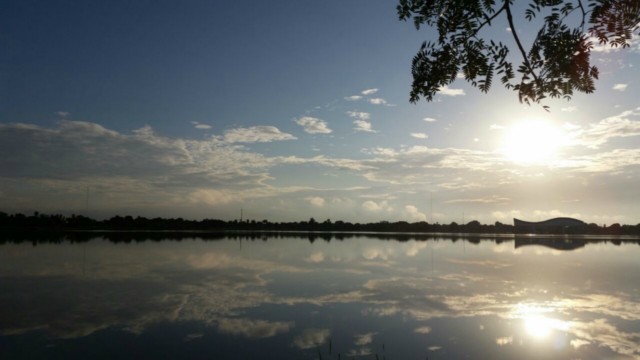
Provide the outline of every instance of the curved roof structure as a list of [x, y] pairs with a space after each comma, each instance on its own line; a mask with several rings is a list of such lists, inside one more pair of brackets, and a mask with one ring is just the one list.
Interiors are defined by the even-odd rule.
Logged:
[[580, 220], [567, 217], [560, 217], [538, 222], [530, 222], [514, 218], [514, 227], [516, 232], [521, 233], [527, 232], [530, 233], [556, 233], [560, 234], [569, 233], [574, 233], [586, 228], [587, 224]]

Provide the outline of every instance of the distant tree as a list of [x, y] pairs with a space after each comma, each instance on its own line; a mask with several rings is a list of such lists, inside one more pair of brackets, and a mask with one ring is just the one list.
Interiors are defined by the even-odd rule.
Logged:
[[[595, 90], [594, 80], [598, 78], [598, 68], [590, 64], [590, 52], [594, 46], [594, 41], [606, 46], [626, 48], [630, 46], [630, 41], [640, 22], [640, 0], [529, 0], [524, 16], [530, 22], [542, 17], [542, 24], [527, 50], [518, 33], [512, 10], [515, 0], [399, 0], [397, 12], [401, 20], [412, 20], [417, 29], [424, 25], [435, 28], [438, 34], [437, 41], [424, 42], [412, 62], [413, 81], [409, 100], [415, 104], [422, 96], [429, 102], [445, 86], [453, 82], [459, 73], [463, 74], [465, 80], [486, 94], [490, 89], [495, 75], [500, 76], [500, 80], [504, 86], [517, 92], [520, 101], [527, 104], [538, 103], [548, 97], [570, 99], [575, 91], [590, 93]], [[521, 62], [516, 69], [519, 79], [515, 80], [514, 63], [510, 56], [510, 46], [495, 40], [482, 30], [491, 26], [493, 21], [500, 16], [505, 16]]]

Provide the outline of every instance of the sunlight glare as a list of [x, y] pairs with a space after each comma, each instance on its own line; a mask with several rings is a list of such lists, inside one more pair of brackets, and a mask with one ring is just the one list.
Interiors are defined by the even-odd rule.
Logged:
[[559, 128], [548, 122], [540, 120], [523, 120], [512, 126], [508, 129], [503, 140], [501, 151], [505, 157], [514, 162], [521, 165], [546, 164], [553, 160], [559, 150], [565, 143], [563, 134]]
[[553, 312], [553, 309], [549, 307], [532, 304], [518, 304], [514, 310], [513, 316], [516, 318], [522, 319], [524, 331], [533, 338], [539, 340], [546, 340], [555, 331], [560, 331], [565, 332], [569, 330], [570, 326], [570, 322], [565, 321], [547, 316]]
[[534, 316], [525, 318], [525, 328], [528, 334], [536, 338], [541, 339], [547, 338], [550, 335], [552, 328], [550, 321], [546, 318], [541, 316]]

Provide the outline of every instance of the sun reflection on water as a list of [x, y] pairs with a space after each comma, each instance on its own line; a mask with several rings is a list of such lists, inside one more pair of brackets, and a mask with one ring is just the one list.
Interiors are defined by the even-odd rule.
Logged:
[[550, 316], [553, 312], [553, 308], [528, 304], [517, 304], [513, 313], [514, 318], [522, 319], [524, 328], [526, 334], [535, 339], [542, 340], [549, 338], [551, 334], [555, 331], [567, 332], [570, 327], [570, 323]]

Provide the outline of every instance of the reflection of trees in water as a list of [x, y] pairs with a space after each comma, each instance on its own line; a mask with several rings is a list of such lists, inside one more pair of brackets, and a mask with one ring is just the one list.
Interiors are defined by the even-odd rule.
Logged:
[[488, 234], [429, 234], [407, 233], [375, 233], [365, 232], [351, 233], [329, 232], [245, 232], [239, 231], [217, 232], [192, 231], [46, 231], [13, 231], [0, 233], [0, 244], [11, 243], [31, 243], [35, 246], [40, 243], [85, 243], [93, 239], [106, 240], [113, 243], [128, 243], [174, 241], [178, 242], [196, 239], [207, 241], [219, 241], [224, 240], [241, 241], [264, 241], [280, 239], [295, 239], [306, 240], [312, 243], [318, 240], [327, 242], [363, 238], [400, 242], [417, 241], [447, 241], [454, 242], [461, 241], [477, 245], [483, 242], [492, 242], [498, 244], [515, 241], [515, 248], [530, 245], [539, 245], [561, 250], [572, 250], [580, 248], [592, 243], [607, 243], [618, 245], [625, 243], [640, 244], [640, 238], [619, 236], [582, 236], [578, 235], [570, 236]]

